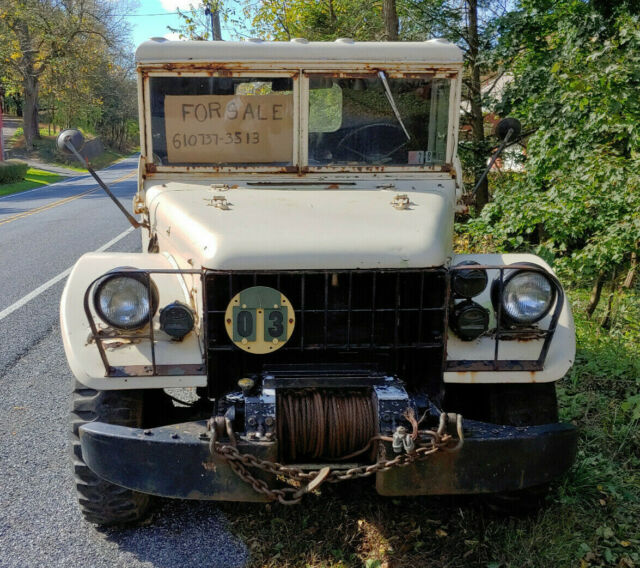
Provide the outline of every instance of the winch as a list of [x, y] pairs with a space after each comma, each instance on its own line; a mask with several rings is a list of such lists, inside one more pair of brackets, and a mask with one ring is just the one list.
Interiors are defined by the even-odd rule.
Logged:
[[406, 415], [417, 416], [419, 411], [431, 416], [437, 422], [440, 411], [424, 396], [419, 409], [415, 399], [409, 396], [401, 381], [378, 371], [374, 368], [319, 366], [288, 365], [275, 367], [265, 367], [261, 375], [242, 379], [239, 384], [243, 391], [226, 395], [219, 410], [234, 418], [234, 428], [247, 441], [278, 441], [279, 459], [284, 463], [345, 462], [349, 459], [370, 464], [376, 460], [378, 444], [371, 441], [381, 436], [391, 436], [401, 427], [411, 430], [412, 426]]
[[[400, 380], [372, 369], [323, 367], [320, 372], [301, 366], [291, 366], [266, 369], [260, 376], [239, 380], [243, 392], [226, 395], [218, 412], [209, 422], [211, 455], [221, 457], [239, 477], [260, 493], [283, 504], [298, 504], [305, 493], [315, 490], [324, 482], [333, 483], [371, 475], [422, 460], [439, 451], [458, 451], [463, 443], [462, 417], [457, 414], [448, 415], [438, 410], [426, 396], [419, 398], [421, 405], [408, 394]], [[235, 430], [243, 423], [245, 431], [240, 436], [241, 441], [259, 446], [265, 443], [278, 446], [279, 463], [239, 451]], [[283, 486], [275, 480], [272, 485], [253, 473], [250, 468], [268, 473], [287, 483]], [[436, 423], [437, 427], [427, 429], [427, 422]], [[457, 441], [449, 431], [457, 433]]]

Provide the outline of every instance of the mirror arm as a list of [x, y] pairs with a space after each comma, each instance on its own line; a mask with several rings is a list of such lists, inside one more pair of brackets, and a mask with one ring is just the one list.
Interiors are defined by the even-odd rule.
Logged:
[[493, 166], [495, 162], [502, 152], [511, 138], [514, 133], [514, 129], [510, 128], [507, 133], [497, 150], [492, 157], [487, 167], [478, 181], [472, 192], [472, 195], [475, 196], [477, 191], [484, 180]]
[[130, 223], [135, 228], [141, 228], [139, 227], [149, 228], [148, 224], [144, 222], [139, 222], [134, 216], [130, 214], [108, 187], [101, 179], [93, 169], [77, 150], [69, 140], [65, 141], [65, 146], [88, 171], [100, 186], [125, 216]]

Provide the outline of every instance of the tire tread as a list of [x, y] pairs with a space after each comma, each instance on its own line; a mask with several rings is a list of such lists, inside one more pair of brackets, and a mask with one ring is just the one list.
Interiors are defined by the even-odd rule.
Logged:
[[82, 514], [87, 521], [102, 526], [120, 525], [134, 523], [145, 518], [150, 508], [151, 499], [149, 495], [127, 489], [104, 480], [95, 474], [83, 461], [79, 433], [80, 426], [98, 420], [112, 424], [134, 427], [140, 427], [142, 420], [143, 399], [141, 391], [98, 391], [77, 385], [73, 393], [71, 416], [72, 462], [78, 501]]

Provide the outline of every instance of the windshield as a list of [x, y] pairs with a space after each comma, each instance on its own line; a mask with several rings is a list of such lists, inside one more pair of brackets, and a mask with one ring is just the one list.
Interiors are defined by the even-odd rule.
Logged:
[[[307, 166], [311, 168], [361, 166], [438, 166], [446, 163], [451, 83], [450, 79], [436, 79], [431, 75], [415, 75], [403, 78], [391, 77], [382, 70], [365, 74], [337, 73], [309, 73], [307, 120], [300, 119], [294, 100], [294, 79], [290, 76], [271, 77], [257, 76], [149, 76], [149, 94], [151, 138], [154, 164], [162, 166], [266, 167]], [[298, 125], [309, 125], [300, 134], [307, 139], [307, 153], [302, 143], [298, 154]], [[297, 164], [297, 155], [306, 156], [306, 163]]]
[[205, 77], [171, 77], [150, 77], [151, 121], [153, 158], [157, 165], [291, 165], [293, 158], [293, 82], [291, 78]]
[[382, 72], [377, 74], [345, 78], [337, 76], [311, 76], [309, 83], [309, 111], [308, 158], [309, 166], [352, 165], [440, 165], [445, 164], [449, 108], [450, 81], [446, 79], [421, 78], [401, 79], [389, 78]]

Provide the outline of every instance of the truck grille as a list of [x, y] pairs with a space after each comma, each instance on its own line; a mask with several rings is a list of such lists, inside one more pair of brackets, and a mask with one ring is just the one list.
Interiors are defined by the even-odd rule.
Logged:
[[[233, 387], [238, 378], [249, 373], [260, 373], [264, 364], [320, 364], [361, 363], [376, 364], [381, 371], [397, 375], [409, 384], [441, 382], [448, 299], [447, 270], [439, 269], [386, 270], [290, 271], [275, 272], [207, 271], [205, 278], [205, 307], [210, 385], [214, 393], [220, 393]], [[234, 346], [225, 331], [224, 316], [228, 303], [238, 292], [253, 286], [268, 286], [280, 291], [289, 299], [296, 313], [296, 326], [290, 341], [277, 351], [266, 355], [248, 354]]]

